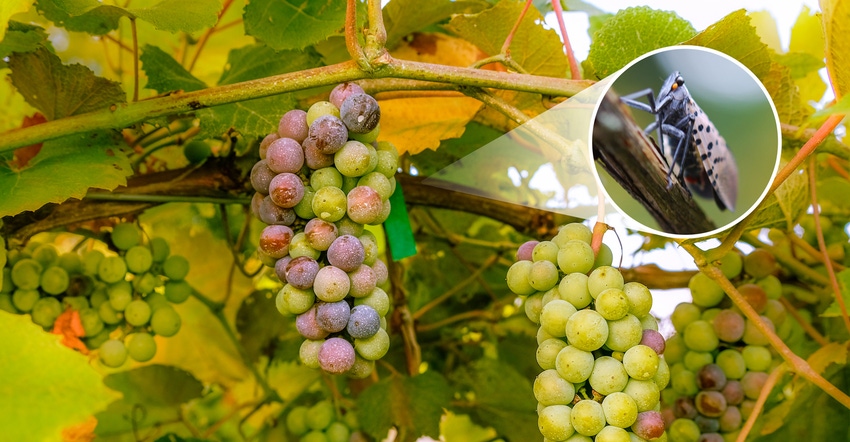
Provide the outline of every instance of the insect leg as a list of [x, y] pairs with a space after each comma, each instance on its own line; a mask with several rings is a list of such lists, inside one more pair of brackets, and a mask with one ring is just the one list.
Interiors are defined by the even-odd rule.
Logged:
[[[657, 129], [658, 131], [658, 143], [661, 150], [661, 156], [664, 157], [663, 148], [663, 131], [661, 130], [662, 122], [662, 117], [659, 111], [660, 106], [667, 103], [670, 100], [664, 100], [663, 103], [656, 103], [652, 89], [648, 88], [638, 92], [626, 95], [621, 98], [621, 102], [631, 107], [651, 113], [655, 116], [655, 121], [647, 126], [643, 132], [648, 135]], [[635, 99], [642, 97], [646, 97], [649, 104], [645, 104]]]
[[[661, 132], [665, 133], [673, 139], [678, 139], [678, 142], [672, 156], [671, 164], [668, 170], [667, 177], [667, 189], [671, 188], [673, 183], [672, 179], [673, 171], [673, 166], [680, 162], [680, 169], [677, 175], [677, 177], [683, 173], [683, 165], [686, 152], [685, 147], [687, 137], [685, 135], [689, 132], [684, 132], [675, 126], [666, 124], [661, 126]], [[692, 126], [692, 122], [689, 122], [689, 126]], [[681, 156], [682, 160], [678, 160], [679, 156]]]

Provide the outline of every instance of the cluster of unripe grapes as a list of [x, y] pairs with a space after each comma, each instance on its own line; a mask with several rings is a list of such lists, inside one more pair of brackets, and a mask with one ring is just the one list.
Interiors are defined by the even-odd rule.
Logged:
[[184, 302], [193, 290], [184, 280], [189, 270], [188, 260], [179, 255], [171, 255], [167, 242], [161, 238], [152, 238], [145, 244], [143, 232], [135, 224], [121, 223], [114, 226], [109, 239], [114, 253], [93, 248], [81, 253], [73, 252], [60, 253], [53, 244], [31, 241], [22, 249], [9, 251], [0, 291], [0, 309], [15, 313], [31, 315], [33, 322], [51, 331], [62, 312], [69, 312], [71, 320], [69, 327], [76, 329], [86, 350], [99, 349], [99, 358], [105, 366], [114, 367], [122, 366], [129, 357], [142, 363], [154, 357], [157, 348], [153, 335], [169, 337], [175, 335], [181, 327], [181, 318], [171, 304]]
[[265, 264], [273, 268], [284, 285], [276, 297], [277, 308], [283, 315], [296, 315], [296, 327], [304, 339], [299, 356], [304, 364], [331, 373], [363, 378], [372, 372], [375, 362], [388, 351], [390, 341], [385, 318], [390, 308], [390, 299], [385, 291], [388, 275], [386, 264], [379, 258], [376, 237], [363, 226], [382, 224], [390, 214], [390, 198], [396, 187], [395, 174], [398, 168], [398, 152], [392, 144], [378, 141], [380, 110], [377, 101], [356, 84], [344, 82], [332, 90], [328, 101], [316, 102], [307, 111], [291, 110], [281, 117], [278, 131], [267, 136], [260, 144], [260, 160], [251, 171], [251, 182], [255, 192], [251, 207], [255, 216], [268, 225], [261, 233], [258, 252]]
[[[664, 412], [670, 442], [721, 442], [735, 439], [743, 423], [749, 416], [770, 372], [782, 361], [768, 345], [767, 337], [733, 305], [719, 285], [702, 273], [698, 273], [688, 282], [694, 303], [680, 303], [670, 317], [677, 334], [668, 339], [665, 357], [670, 365], [671, 380], [669, 388], [663, 392]], [[736, 283], [736, 288], [759, 314], [764, 322], [782, 338], [786, 340], [793, 331], [792, 321], [786, 319], [786, 311], [779, 299], [782, 295], [782, 285], [773, 273], [777, 269], [774, 257], [764, 250], [757, 249], [743, 258], [736, 252], [729, 253], [720, 262], [720, 267], [726, 277]]]
[[513, 292], [524, 297], [525, 311], [530, 320], [540, 325], [537, 335], [537, 362], [544, 371], [534, 381], [534, 393], [538, 403], [538, 424], [545, 441], [570, 441], [631, 442], [647, 440], [666, 440], [664, 422], [660, 410], [660, 392], [669, 384], [670, 372], [664, 358], [665, 340], [659, 332], [657, 320], [650, 314], [652, 295], [646, 286], [636, 282], [625, 283], [619, 270], [611, 266], [611, 252], [604, 248], [595, 259], [591, 245], [591, 231], [584, 224], [564, 225], [551, 241], [524, 243], [517, 252], [517, 260], [508, 271], [507, 284]]
[[298, 442], [367, 442], [367, 438], [359, 429], [359, 425], [356, 415], [352, 409], [342, 409], [339, 414], [330, 400], [324, 399], [310, 406], [300, 405], [293, 407], [285, 417], [287, 431], [296, 437]]

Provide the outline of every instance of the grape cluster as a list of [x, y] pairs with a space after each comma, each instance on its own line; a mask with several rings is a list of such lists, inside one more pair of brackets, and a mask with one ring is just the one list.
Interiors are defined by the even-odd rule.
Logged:
[[282, 116], [277, 132], [266, 136], [260, 144], [260, 159], [251, 171], [251, 182], [255, 192], [252, 205], [254, 215], [268, 225], [261, 233], [258, 251], [265, 264], [273, 268], [284, 285], [277, 295], [276, 304], [282, 315], [296, 315], [296, 327], [304, 339], [299, 356], [305, 365], [332, 373], [364, 378], [374, 370], [374, 361], [386, 355], [390, 342], [386, 320], [391, 301], [385, 291], [388, 275], [386, 264], [379, 258], [377, 238], [363, 226], [382, 224], [390, 214], [390, 197], [395, 190], [398, 153], [392, 144], [378, 141], [380, 110], [377, 101], [353, 83], [343, 83], [331, 90], [329, 101], [316, 102], [307, 111], [293, 110]]
[[352, 410], [343, 409], [338, 416], [331, 400], [324, 399], [310, 406], [299, 405], [292, 408], [286, 416], [285, 421], [287, 430], [300, 442], [367, 442], [367, 438], [359, 429], [356, 413]]
[[[750, 414], [770, 372], [781, 360], [768, 346], [768, 339], [731, 302], [719, 285], [702, 273], [696, 273], [688, 283], [694, 303], [680, 303], [670, 317], [677, 334], [668, 339], [665, 356], [670, 366], [671, 380], [669, 388], [663, 392], [664, 412], [670, 442], [720, 442], [734, 438]], [[777, 269], [775, 258], [765, 250], [757, 249], [745, 257], [735, 252], [728, 253], [720, 262], [720, 268], [729, 279], [736, 282], [738, 290], [766, 324], [785, 340], [792, 331], [792, 322], [786, 320], [786, 311], [779, 299], [782, 294], [781, 284], [774, 274]]]
[[180, 255], [171, 255], [167, 242], [161, 238], [153, 238], [144, 245], [142, 231], [133, 224], [121, 223], [114, 226], [110, 239], [116, 253], [106, 253], [94, 248], [80, 254], [75, 252], [60, 253], [53, 244], [31, 241], [22, 249], [9, 251], [0, 291], [0, 309], [19, 314], [30, 314], [34, 323], [58, 333], [57, 321], [64, 312], [70, 312], [70, 328], [79, 331], [75, 338], [82, 338], [83, 350], [98, 349], [101, 362], [108, 367], [122, 366], [129, 357], [142, 363], [153, 358], [157, 348], [153, 335], [174, 336], [181, 328], [181, 318], [171, 304], [184, 302], [191, 295], [191, 287], [183, 280], [189, 269], [188, 261]]
[[660, 393], [668, 384], [670, 372], [664, 358], [665, 340], [658, 332], [658, 323], [650, 313], [653, 298], [647, 287], [637, 282], [625, 282], [619, 270], [611, 266], [611, 250], [603, 249], [596, 260], [590, 245], [591, 232], [588, 227], [576, 223], [563, 226], [551, 241], [529, 242], [522, 245], [517, 252], [518, 261], [511, 266], [507, 275], [508, 286], [515, 293], [524, 297], [525, 311], [530, 320], [540, 325], [537, 335], [537, 362], [544, 371], [534, 381], [534, 394], [538, 402], [538, 426], [546, 441], [611, 441], [664, 440], [666, 436], [660, 408]]

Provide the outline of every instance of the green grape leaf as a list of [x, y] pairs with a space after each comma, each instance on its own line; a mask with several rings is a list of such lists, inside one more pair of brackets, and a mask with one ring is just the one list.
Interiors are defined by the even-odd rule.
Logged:
[[33, 324], [28, 316], [11, 314], [0, 310], [0, 350], [5, 362], [0, 365], [0, 419], [4, 440], [25, 441], [61, 440], [60, 432], [63, 428], [84, 422], [93, 414], [103, 409], [118, 396], [105, 387], [100, 376], [92, 367], [85, 356], [62, 345], [58, 335], [47, 333], [39, 326]]
[[774, 54], [772, 57], [773, 60], [789, 68], [792, 79], [797, 80], [801, 79], [812, 73], [817, 73], [817, 71], [825, 66], [823, 59], [804, 52], [790, 52], [782, 54]]
[[[843, 115], [850, 114], [850, 93], [841, 98], [838, 102], [831, 106], [820, 110], [816, 112], [811, 116], [812, 120], [817, 120], [836, 114], [841, 114]], [[846, 202], [845, 200], [840, 202]]]
[[[837, 273], [836, 276], [838, 280], [842, 298], [846, 307], [850, 310], [850, 268]], [[823, 317], [842, 317], [842, 312], [840, 306], [837, 300], [835, 300], [819, 315]], [[841, 194], [846, 198], [847, 193]]]
[[766, 44], [761, 41], [745, 10], [741, 9], [728, 15], [684, 43], [685, 44], [707, 47], [720, 51], [738, 60], [753, 72], [758, 78], [763, 80], [768, 74], [771, 65], [770, 52]]
[[[545, 29], [542, 25], [543, 18], [536, 9], [527, 13], [515, 34], [510, 49], [512, 59], [530, 73], [541, 75], [563, 78], [567, 75], [568, 67], [566, 58], [563, 54], [563, 46], [556, 32], [551, 29]], [[490, 56], [500, 53], [503, 43], [523, 9], [523, 4], [516, 2], [500, 2], [493, 7], [476, 14], [455, 15], [446, 28], [475, 45]]]
[[11, 54], [8, 64], [12, 71], [10, 75], [12, 82], [29, 104], [38, 109], [49, 121], [101, 109], [126, 102], [126, 95], [120, 84], [97, 76], [88, 68], [79, 64], [63, 65], [60, 58], [42, 47], [32, 52]]
[[28, 11], [31, 6], [32, 6], [33, 0], [6, 0], [0, 8], [0, 42], [3, 42], [7, 31], [7, 27], [11, 28], [10, 18], [16, 14]]
[[[809, 205], [809, 194], [807, 174], [798, 174], [794, 173], [783, 182], [774, 193], [765, 198], [760, 205], [748, 227], [754, 229], [775, 227], [783, 229], [792, 229], [800, 215], [805, 212]], [[785, 165], [784, 161], [780, 165], [780, 169]]]
[[850, 42], [846, 37], [850, 32], [850, 23], [847, 19], [850, 15], [850, 2], [835, 0], [821, 0], [820, 5], [823, 12], [823, 26], [825, 39], [826, 59], [826, 64], [836, 97], [840, 99], [844, 94], [850, 92]]
[[453, 373], [452, 379], [462, 391], [470, 391], [475, 394], [469, 413], [477, 423], [494, 427], [499, 433], [511, 440], [533, 440], [539, 437], [537, 426], [537, 416], [535, 410], [536, 402], [532, 392], [531, 382], [524, 376], [516, 371], [512, 366], [500, 361], [487, 358], [482, 358], [470, 365], [462, 367]]
[[[456, 14], [472, 13], [477, 12], [487, 6], [485, 2], [473, 0], [454, 1], [450, 0], [436, 0], [425, 2], [414, 0], [392, 0], [382, 10], [385, 27], [387, 31], [387, 47], [392, 48], [403, 38], [413, 32], [421, 30], [431, 25], [447, 19]], [[409, 12], [415, 8], [415, 15]]]
[[806, 6], [803, 7], [791, 31], [791, 38], [789, 48], [789, 52], [799, 52], [806, 53], [820, 59], [824, 59], [824, 42], [823, 25], [820, 13], [814, 13]]
[[652, 50], [681, 43], [693, 37], [696, 33], [692, 25], [673, 12], [655, 10], [643, 6], [623, 9], [613, 17], [607, 20], [593, 37], [587, 61], [598, 78], [604, 78], [618, 70], [639, 56]]
[[790, 68], [779, 63], [773, 62], [770, 66], [770, 70], [767, 76], [762, 81], [766, 89], [771, 96], [777, 111], [780, 121], [787, 124], [800, 125], [808, 118], [811, 113], [811, 108], [807, 108], [802, 105], [799, 89], [792, 78]]
[[154, 364], [115, 373], [104, 378], [104, 383], [111, 388], [124, 394], [122, 399], [114, 401], [106, 410], [96, 415], [98, 425], [95, 431], [98, 436], [104, 437], [131, 434], [139, 429], [151, 427], [167, 421], [178, 420], [181, 415], [180, 406], [194, 399], [201, 397], [204, 388], [203, 384], [188, 372], [173, 366]]
[[245, 32], [277, 50], [302, 49], [326, 39], [330, 36], [341, 34], [344, 25], [346, 2], [334, 0], [253, 0], [245, 6], [244, 19]]
[[750, 17], [750, 22], [755, 29], [757, 34], [762, 42], [765, 43], [770, 50], [776, 52], [783, 52], [783, 48], [781, 42], [776, 21], [769, 11], [764, 10], [758, 11], [751, 11], [746, 14]]
[[273, 354], [274, 344], [286, 328], [287, 322], [283, 320], [275, 305], [275, 293], [267, 290], [254, 292], [244, 299], [236, 317], [236, 325], [240, 341], [245, 349], [248, 357], [251, 361], [255, 361], [263, 354]]
[[433, 371], [429, 371], [411, 378], [397, 375], [387, 377], [363, 391], [357, 399], [357, 415], [362, 428], [370, 435], [377, 439], [384, 438], [391, 427], [397, 426], [402, 437], [401, 442], [411, 442], [424, 435], [439, 437], [439, 423], [443, 408], [448, 406], [452, 396], [452, 392], [443, 376]]
[[[322, 371], [307, 367], [296, 361], [285, 361], [275, 360], [270, 366], [268, 371], [267, 380], [269, 384], [281, 398], [285, 401], [295, 400], [298, 396], [322, 378]], [[278, 322], [284, 322], [279, 319]], [[279, 315], [276, 310], [275, 313]]]
[[[196, 113], [201, 119], [201, 137], [216, 137], [234, 129], [246, 137], [262, 137], [277, 129], [280, 117], [286, 112], [294, 108], [296, 103], [291, 93], [246, 101], [200, 110]], [[227, 67], [220, 78], [219, 85], [229, 84], [316, 67], [319, 62], [319, 57], [311, 51], [276, 51], [262, 44], [256, 44], [233, 50], [229, 53]]]
[[185, 32], [190, 33], [214, 26], [218, 19], [218, 11], [222, 8], [221, 0], [164, 0], [148, 8], [129, 8], [128, 11], [139, 19], [146, 21], [154, 25], [157, 29], [170, 32]]
[[[36, 50], [40, 47], [49, 45], [47, 35], [41, 27], [14, 21], [9, 22], [5, 38], [0, 37], [0, 60], [10, 56], [13, 52], [31, 52]], [[5, 66], [5, 61], [0, 61], [0, 67]]]
[[48, 19], [69, 31], [84, 32], [94, 35], [103, 35], [118, 28], [120, 17], [128, 15], [127, 11], [116, 6], [100, 4], [97, 0], [37, 0], [36, 5], [37, 10]]
[[158, 47], [150, 45], [146, 45], [142, 48], [140, 59], [144, 71], [148, 79], [148, 81], [145, 87], [154, 90], [159, 93], [181, 90], [185, 92], [189, 92], [206, 88], [207, 85], [187, 71], [184, 67], [168, 54]]
[[468, 415], [458, 415], [451, 412], [447, 411], [440, 424], [440, 434], [445, 438], [445, 442], [486, 442], [496, 439], [498, 435], [492, 428], [483, 428], [475, 424]]
[[111, 190], [126, 183], [126, 177], [132, 174], [132, 169], [128, 159], [120, 147], [124, 143], [119, 134], [114, 132], [91, 132], [61, 138], [45, 142], [40, 153], [31, 160], [28, 167], [17, 172], [4, 165], [0, 167], [0, 217], [38, 209], [48, 203], [60, 203], [69, 198], [82, 198], [90, 188]]

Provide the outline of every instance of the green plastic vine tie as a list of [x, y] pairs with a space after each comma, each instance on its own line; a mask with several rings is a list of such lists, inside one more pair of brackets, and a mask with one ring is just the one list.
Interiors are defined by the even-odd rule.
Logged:
[[396, 189], [389, 199], [391, 206], [390, 214], [384, 224], [388, 240], [393, 261], [397, 261], [416, 254], [417, 250], [401, 185], [397, 184]]

